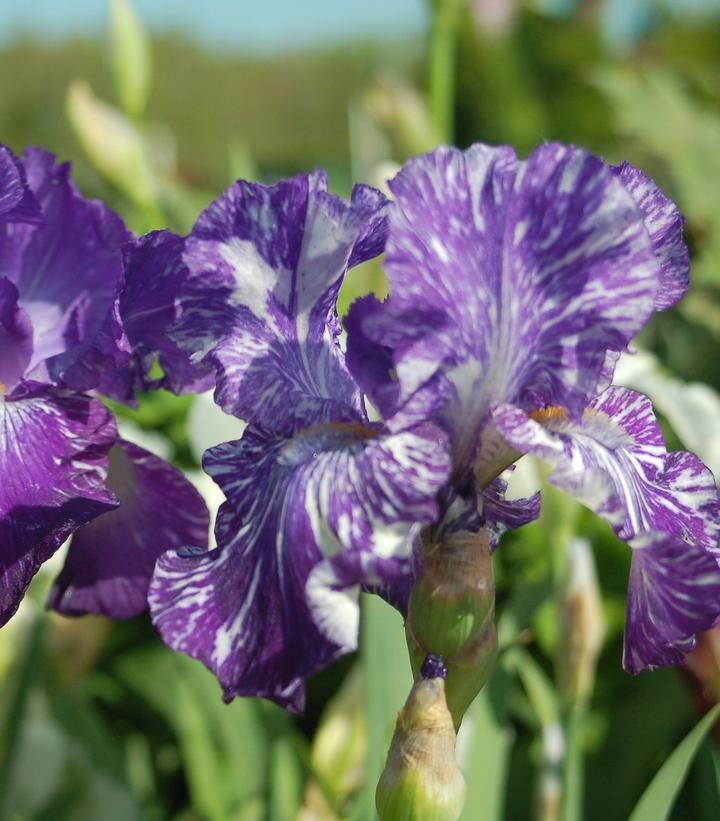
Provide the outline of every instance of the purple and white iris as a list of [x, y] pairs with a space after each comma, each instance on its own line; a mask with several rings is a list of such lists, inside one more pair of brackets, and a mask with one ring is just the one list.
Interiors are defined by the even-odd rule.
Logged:
[[679, 661], [694, 644], [694, 634], [720, 621], [720, 571], [718, 567], [720, 509], [713, 474], [692, 453], [667, 453], [649, 401], [637, 393], [611, 386], [614, 361], [655, 311], [669, 307], [683, 295], [689, 280], [689, 259], [682, 237], [683, 219], [673, 204], [645, 175], [630, 166], [609, 167], [599, 158], [572, 147], [545, 144], [521, 162], [510, 148], [477, 145], [464, 152], [446, 147], [410, 161], [393, 181], [385, 265], [392, 293], [383, 305], [371, 296], [353, 305], [349, 317], [348, 366], [393, 431], [424, 420], [436, 422], [449, 436], [455, 488], [473, 487], [482, 508], [482, 494], [521, 454], [532, 453], [554, 468], [550, 480], [605, 518], [633, 549], [623, 663], [630, 672]]
[[194, 364], [212, 363], [217, 373], [216, 399], [224, 409], [249, 422], [242, 439], [208, 450], [203, 465], [227, 495], [216, 525], [217, 548], [209, 552], [190, 546], [161, 556], [150, 590], [150, 607], [156, 625], [169, 645], [199, 658], [217, 674], [227, 697], [260, 694], [296, 710], [304, 705], [304, 678], [356, 646], [358, 625], [357, 594], [360, 585], [380, 586], [407, 575], [415, 537], [440, 514], [435, 498], [449, 476], [450, 464], [445, 433], [423, 420], [392, 432], [368, 418], [360, 391], [345, 365], [335, 304], [346, 270], [383, 250], [386, 202], [378, 192], [359, 185], [348, 202], [328, 193], [325, 175], [317, 171], [269, 187], [238, 182], [202, 214], [189, 236], [182, 240], [169, 233], [151, 235], [138, 243], [134, 258], [139, 271], [161, 256], [180, 274], [179, 317], [169, 335], [180, 350], [194, 351]]
[[[238, 182], [204, 212], [186, 239], [161, 231], [136, 242], [129, 273], [161, 271], [175, 297], [175, 318], [164, 341], [188, 368], [215, 369], [217, 403], [249, 423], [242, 439], [208, 450], [203, 465], [227, 495], [216, 526], [217, 549], [208, 552], [190, 545], [161, 556], [149, 591], [152, 616], [167, 643], [204, 661], [218, 676], [227, 696], [259, 694], [300, 710], [306, 677], [357, 644], [357, 588], [370, 586], [402, 606], [417, 568], [421, 529], [433, 540], [457, 530], [489, 529], [492, 539], [537, 517], [540, 499], [506, 500], [503, 474], [522, 454], [533, 453], [553, 466], [552, 480], [605, 518], [633, 549], [624, 665], [631, 671], [676, 662], [692, 647], [695, 634], [720, 620], [717, 493], [711, 473], [690, 453], [667, 453], [648, 399], [611, 385], [614, 362], [653, 313], [675, 303], [688, 287], [689, 265], [679, 212], [650, 180], [631, 166], [612, 167], [582, 150], [546, 144], [521, 162], [510, 148], [477, 145], [465, 152], [445, 147], [410, 161], [391, 184], [394, 201], [358, 185], [348, 203], [327, 193], [325, 176], [318, 172], [267, 186]], [[392, 294], [384, 304], [368, 296], [351, 307], [346, 358], [335, 303], [346, 271], [383, 251]], [[363, 391], [384, 421], [368, 420]]]
[[[208, 514], [201, 498], [179, 471], [151, 454], [119, 438], [111, 412], [87, 391], [130, 402], [139, 365], [122, 320], [119, 299], [125, 285], [121, 248], [132, 238], [119, 216], [99, 202], [83, 199], [71, 181], [69, 164], [57, 164], [52, 155], [40, 149], [28, 149], [21, 160], [0, 145], [0, 625], [14, 614], [35, 572], [74, 533], [67, 560], [51, 594], [51, 606], [67, 614], [94, 612], [124, 618], [147, 608], [147, 589], [157, 556], [165, 549], [191, 541], [207, 543]], [[133, 333], [151, 347], [153, 333], [138, 318], [153, 305], [135, 303]]]

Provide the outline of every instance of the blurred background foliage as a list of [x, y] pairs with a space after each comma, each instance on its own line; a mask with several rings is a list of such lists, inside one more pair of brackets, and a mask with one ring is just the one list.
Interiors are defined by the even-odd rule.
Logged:
[[[0, 139], [19, 152], [27, 144], [43, 144], [73, 163], [82, 192], [108, 200], [138, 232], [166, 226], [186, 232], [201, 208], [238, 176], [267, 181], [323, 164], [341, 194], [356, 180], [381, 185], [407, 157], [442, 142], [511, 142], [522, 152], [552, 138], [583, 145], [615, 162], [628, 158], [657, 179], [685, 212], [695, 275], [689, 295], [679, 306], [655, 318], [638, 343], [643, 352], [622, 367], [617, 380], [651, 395], [671, 446], [694, 448], [717, 472], [720, 468], [720, 7], [716, 2], [435, 0], [426, 6], [427, 35], [384, 31], [384, 37], [266, 55], [248, 52], [238, 29], [236, 50], [211, 50], [176, 34], [150, 38], [129, 4], [112, 3], [107, 38], [48, 41], [27, 37], [6, 40], [0, 55]], [[115, 625], [96, 617], [70, 621], [44, 612], [43, 602], [56, 565], [41, 572], [20, 612], [0, 634], [0, 818], [15, 821], [166, 821], [374, 819], [373, 797], [396, 714], [408, 691], [410, 675], [400, 617], [376, 597], [363, 600], [361, 651], [310, 681], [307, 712], [299, 718], [252, 698], [223, 705], [218, 685], [200, 664], [164, 649], [146, 617]], [[510, 819], [720, 819], [720, 730], [707, 734], [715, 715], [687, 734], [720, 698], [720, 636], [706, 633], [684, 667], [631, 677], [621, 670], [622, 636], [629, 553], [598, 520], [546, 486], [542, 519], [505, 539], [495, 558], [501, 652], [498, 670], [465, 719], [458, 750], [468, 781], [467, 821]], [[239, 435], [240, 423], [222, 415], [207, 397], [180, 398], [161, 392], [142, 398], [137, 409], [120, 409], [125, 435], [184, 467], [216, 508], [221, 498], [197, 467], [204, 447]], [[386, 289], [379, 263], [354, 271], [341, 294], [341, 312], [358, 294]], [[533, 467], [524, 467], [520, 481], [544, 481]]]

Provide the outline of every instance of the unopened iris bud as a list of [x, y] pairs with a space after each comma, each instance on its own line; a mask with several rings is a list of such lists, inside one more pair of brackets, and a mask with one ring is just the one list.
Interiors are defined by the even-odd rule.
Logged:
[[604, 627], [601, 599], [598, 587], [592, 550], [587, 540], [578, 538], [570, 541], [567, 548], [568, 568], [567, 582], [561, 594], [560, 609], [560, 633], [556, 666], [559, 692], [566, 704], [575, 704], [588, 698], [592, 693], [597, 658], [602, 646]]
[[465, 780], [456, 762], [455, 753], [456, 734], [445, 696], [444, 664], [437, 656], [429, 656], [422, 665], [423, 676], [416, 681], [398, 718], [386, 765], [376, 791], [376, 804], [380, 821], [457, 821], [461, 814], [465, 798]]
[[440, 542], [429, 546], [426, 550], [423, 571], [413, 588], [409, 603], [406, 633], [413, 669], [417, 676], [421, 665], [428, 653], [442, 656], [447, 668], [446, 691], [447, 701], [457, 729], [465, 711], [487, 680], [496, 657], [497, 642], [494, 618], [495, 591], [487, 530], [478, 533], [462, 532], [450, 534]]
[[365, 95], [365, 103], [373, 119], [386, 131], [402, 153], [411, 155], [428, 151], [437, 145], [438, 139], [427, 106], [421, 96], [409, 85], [403, 82], [401, 78], [393, 74], [385, 72], [379, 75], [371, 85]]

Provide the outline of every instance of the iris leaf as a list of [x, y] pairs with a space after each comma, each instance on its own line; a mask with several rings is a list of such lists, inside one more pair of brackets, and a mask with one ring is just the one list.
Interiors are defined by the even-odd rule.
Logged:
[[488, 683], [471, 706], [463, 722], [458, 741], [458, 756], [466, 778], [467, 790], [465, 808], [461, 817], [462, 821], [501, 821], [505, 817], [505, 798], [513, 734], [508, 723], [506, 699], [510, 686], [509, 676], [502, 667], [497, 667]]
[[720, 703], [706, 714], [703, 718], [676, 748], [652, 780], [630, 816], [630, 821], [662, 821], [669, 818], [674, 801], [682, 786], [693, 760], [705, 737], [720, 713]]

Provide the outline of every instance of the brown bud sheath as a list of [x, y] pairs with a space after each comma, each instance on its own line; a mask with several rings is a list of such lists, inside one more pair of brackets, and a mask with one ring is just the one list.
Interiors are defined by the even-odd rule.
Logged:
[[376, 791], [376, 804], [380, 821], [458, 821], [465, 799], [465, 780], [455, 760], [456, 734], [445, 696], [445, 682], [441, 676], [431, 678], [421, 678], [416, 681], [398, 718], [386, 765]]

